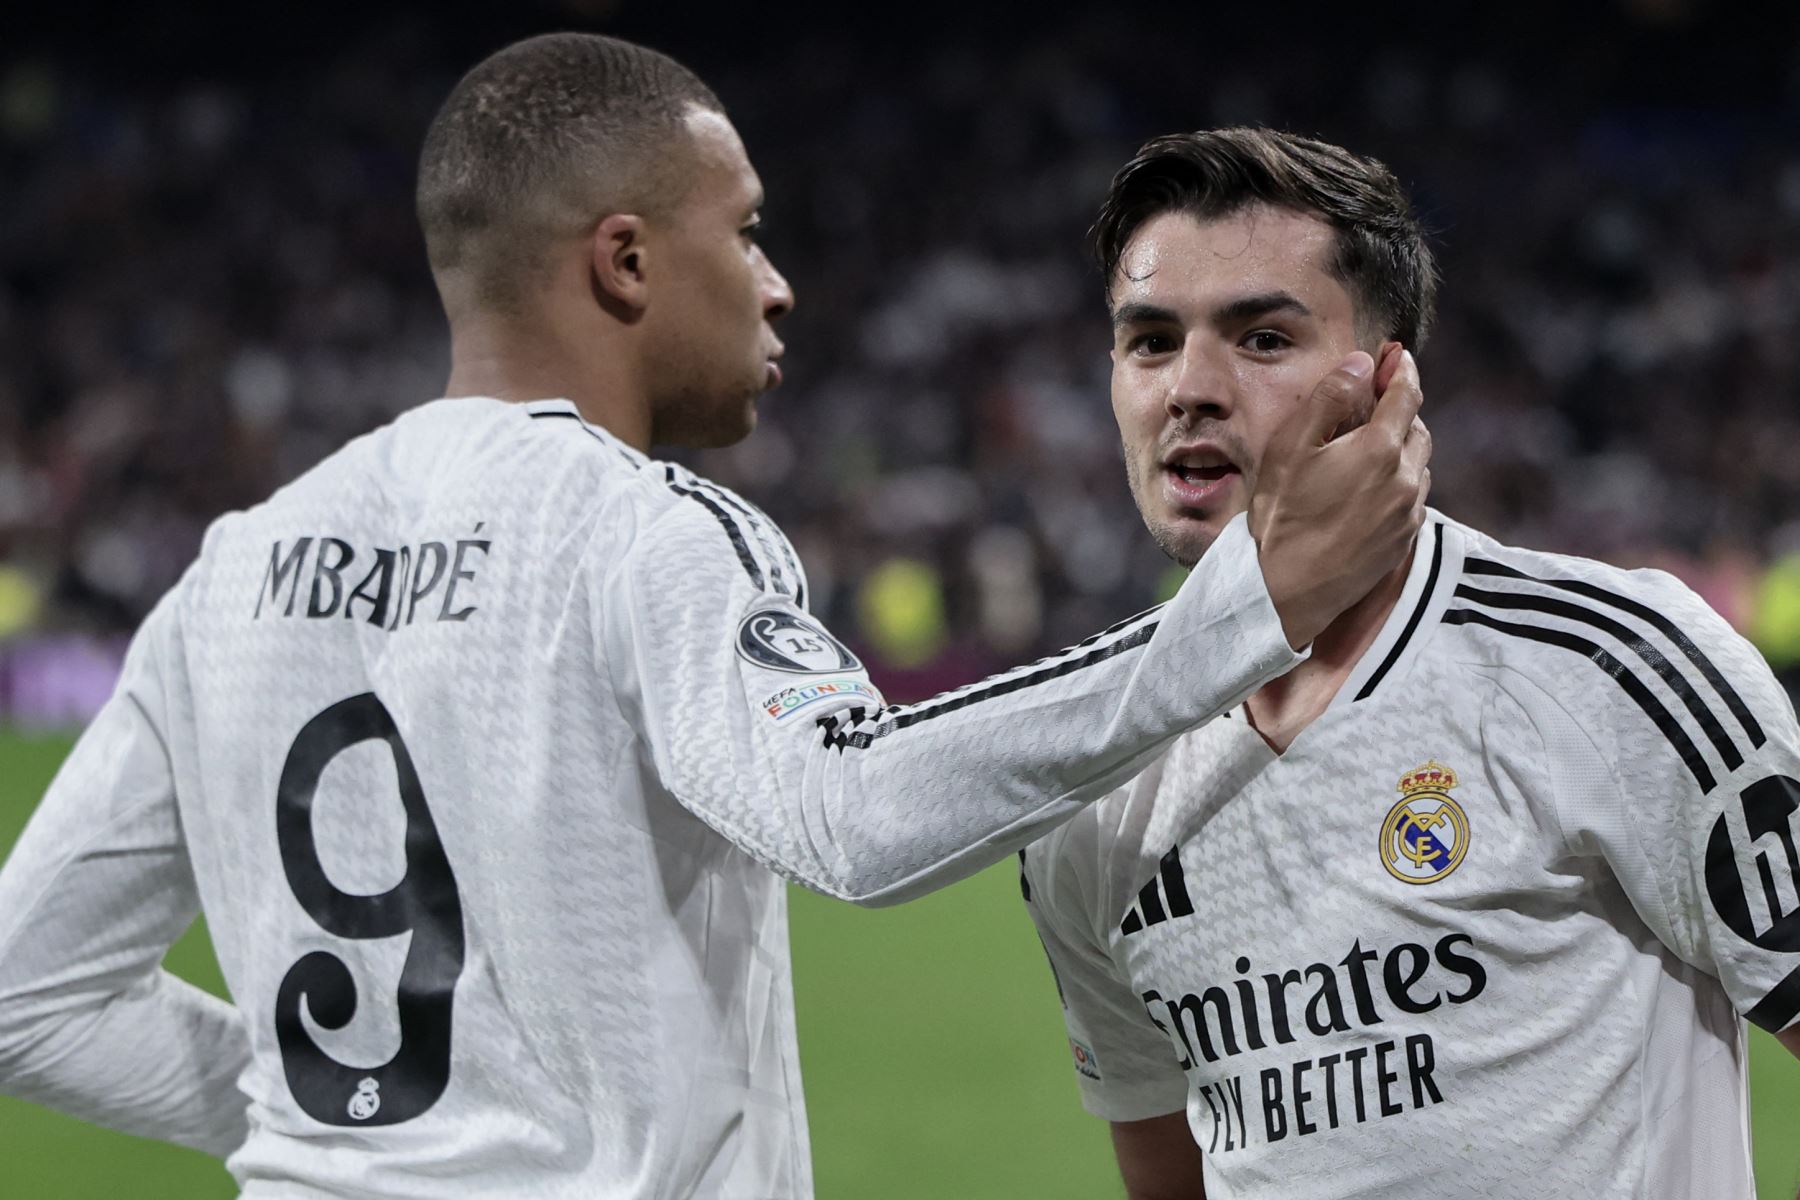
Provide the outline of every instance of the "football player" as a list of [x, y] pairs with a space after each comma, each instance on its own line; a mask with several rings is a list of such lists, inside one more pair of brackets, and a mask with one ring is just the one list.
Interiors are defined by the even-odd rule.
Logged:
[[[458, 83], [425, 137], [418, 208], [453, 339], [447, 395], [348, 445], [263, 504], [215, 523], [196, 562], [137, 632], [116, 694], [75, 748], [0, 877], [0, 1088], [88, 1119], [224, 1154], [247, 1196], [805, 1197], [811, 1191], [780, 876], [861, 904], [901, 901], [1002, 858], [1122, 781], [1166, 743], [1293, 665], [1316, 632], [1398, 562], [1423, 517], [1426, 445], [1412, 376], [1385, 388], [1374, 427], [1327, 441], [1345, 414], [1376, 399], [1366, 355], [1331, 373], [1289, 428], [1250, 517], [1225, 528], [1210, 560], [1174, 600], [1035, 664], [914, 706], [886, 707], [863, 665], [808, 612], [806, 575], [783, 534], [747, 500], [647, 453], [653, 445], [722, 446], [750, 433], [758, 396], [779, 381], [777, 323], [794, 298], [755, 240], [762, 189], [730, 120], [702, 82], [663, 55], [603, 37], [554, 34], [500, 51]], [[208, 998], [159, 969], [166, 947], [203, 910], [234, 1002]]]
[[[1054, 965], [1084, 1105], [1107, 1120], [1131, 1198], [1249, 1197], [1751, 1198], [1743, 1016], [1800, 1052], [1800, 737], [1792, 706], [1755, 650], [1673, 577], [1512, 547], [1433, 512], [1409, 556], [1316, 639], [1309, 661], [1257, 690], [1225, 718], [1181, 738], [1138, 778], [1023, 853], [1025, 897]], [[1226, 129], [1156, 138], [1116, 175], [1093, 232], [1114, 326], [1112, 396], [1134, 496], [1153, 537], [1173, 559], [1203, 571], [1250, 500], [1277, 430], [1323, 373], [1358, 347], [1396, 371], [1426, 339], [1436, 290], [1433, 261], [1401, 185], [1381, 163], [1317, 141], [1264, 130]]]

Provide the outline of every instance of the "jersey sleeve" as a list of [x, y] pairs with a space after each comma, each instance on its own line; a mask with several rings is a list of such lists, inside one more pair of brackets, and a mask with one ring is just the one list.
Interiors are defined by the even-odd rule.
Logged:
[[248, 1039], [235, 1008], [160, 969], [167, 948], [194, 920], [199, 906], [175, 803], [171, 769], [163, 739], [165, 707], [156, 661], [170, 606], [165, 601], [133, 641], [118, 688], [66, 760], [0, 873], [0, 1090], [110, 1128], [187, 1145], [223, 1157], [242, 1143], [247, 1133], [245, 1098], [235, 1084], [249, 1057]]
[[1171, 1044], [1109, 952], [1100, 910], [1094, 823], [1085, 814], [1020, 853], [1022, 894], [1045, 950], [1062, 1008], [1072, 1063], [1085, 1110], [1108, 1121], [1141, 1120], [1182, 1110], [1186, 1102], [1186, 1080]]
[[1677, 956], [1718, 978], [1740, 1013], [1772, 1033], [1800, 1020], [1800, 732], [1791, 702], [1755, 649], [1685, 587], [1663, 575], [1661, 584], [1630, 613], [1641, 618], [1636, 653], [1616, 656], [1618, 686], [1595, 687], [1586, 699], [1563, 702], [1591, 755], [1552, 745], [1553, 756], [1566, 764], [1554, 782], [1564, 834], [1579, 851], [1603, 854], [1641, 917]]
[[1174, 600], [1039, 662], [915, 705], [886, 706], [861, 663], [802, 605], [799, 589], [776, 579], [787, 545], [760, 548], [745, 515], [701, 495], [673, 506], [637, 533], [619, 562], [600, 565], [601, 653], [622, 707], [647, 744], [661, 784], [692, 812], [775, 872], [819, 892], [866, 904], [894, 903], [953, 882], [1013, 852], [1134, 773], [1169, 740], [1222, 711], [1300, 659], [1284, 640], [1244, 519], [1229, 527]]

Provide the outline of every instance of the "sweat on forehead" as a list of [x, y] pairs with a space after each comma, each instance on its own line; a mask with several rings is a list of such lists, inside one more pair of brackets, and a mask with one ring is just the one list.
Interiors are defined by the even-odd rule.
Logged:
[[1202, 218], [1181, 210], [1154, 215], [1135, 231], [1120, 257], [1108, 289], [1109, 307], [1116, 310], [1132, 302], [1150, 300], [1163, 292], [1228, 289], [1239, 296], [1300, 292], [1333, 278], [1329, 269], [1334, 246], [1333, 232], [1313, 215], [1247, 205], [1231, 215]]
[[1304, 318], [1335, 311], [1354, 325], [1357, 344], [1370, 351], [1387, 337], [1387, 317], [1358, 292], [1357, 281], [1334, 269], [1338, 256], [1338, 234], [1315, 214], [1251, 204], [1223, 216], [1200, 216], [1181, 210], [1159, 213], [1137, 228], [1121, 255], [1106, 295], [1114, 327], [1151, 321], [1177, 325], [1199, 320], [1220, 327], [1285, 313]]

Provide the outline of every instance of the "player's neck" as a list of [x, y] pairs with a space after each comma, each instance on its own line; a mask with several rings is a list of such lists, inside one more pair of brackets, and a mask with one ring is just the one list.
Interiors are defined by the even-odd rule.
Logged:
[[484, 396], [516, 403], [557, 397], [571, 401], [586, 421], [603, 428], [638, 450], [647, 452], [650, 444], [650, 405], [629, 353], [588, 331], [564, 331], [548, 319], [514, 320], [485, 316], [452, 322], [451, 369], [445, 396]]
[[1377, 636], [1399, 600], [1412, 564], [1416, 543], [1403, 562], [1385, 577], [1365, 597], [1343, 613], [1314, 640], [1310, 657], [1296, 668], [1266, 685], [1246, 700], [1245, 711], [1251, 724], [1277, 754], [1284, 752], [1307, 726], [1323, 713]]

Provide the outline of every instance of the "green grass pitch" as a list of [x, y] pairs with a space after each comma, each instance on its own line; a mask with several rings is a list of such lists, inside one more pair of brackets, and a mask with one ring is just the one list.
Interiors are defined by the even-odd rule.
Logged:
[[[895, 910], [866, 912], [795, 891], [792, 916], [800, 1031], [819, 1200], [911, 1200], [926, 1196], [981, 1200], [1109, 1200], [1120, 1196], [1103, 1124], [1080, 1113], [1049, 972], [1019, 900], [1016, 870], [1006, 863], [942, 894]], [[218, 1164], [200, 1155], [98, 1130], [15, 1101], [0, 1100], [0, 1196], [32, 1200], [205, 1200], [234, 1196], [231, 1180]], [[1800, 1066], [1767, 1036], [1753, 1030], [1752, 1079], [1759, 1193], [1766, 1200], [1790, 1200], [1800, 1183]], [[10, 846], [68, 747], [65, 739], [0, 736], [0, 853]], [[171, 969], [216, 990], [221, 986], [204, 935], [195, 929], [169, 953]]]

